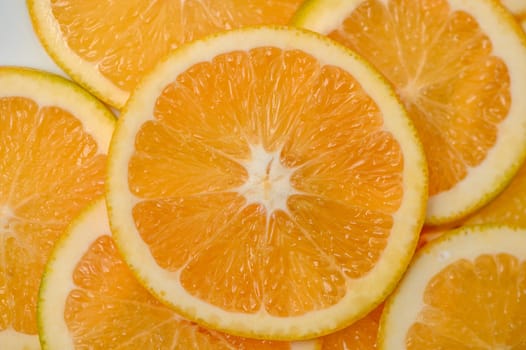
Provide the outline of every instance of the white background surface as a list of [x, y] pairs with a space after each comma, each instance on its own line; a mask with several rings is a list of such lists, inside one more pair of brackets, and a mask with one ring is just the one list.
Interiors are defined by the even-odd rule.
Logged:
[[6, 66], [21, 66], [34, 68], [64, 75], [47, 54], [41, 45], [34, 33], [27, 9], [25, 0], [0, 0], [0, 65]]

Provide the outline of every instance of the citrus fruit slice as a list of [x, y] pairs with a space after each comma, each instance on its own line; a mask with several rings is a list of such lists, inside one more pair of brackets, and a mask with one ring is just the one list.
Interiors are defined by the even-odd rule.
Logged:
[[53, 349], [67, 350], [78, 349], [131, 349], [152, 350], [156, 349], [217, 350], [251, 349], [255, 350], [272, 349], [311, 350], [317, 348], [317, 341], [291, 343], [248, 339], [231, 336], [202, 328], [182, 318], [154, 298], [135, 278], [120, 256], [110, 235], [105, 204], [102, 199], [93, 203], [76, 219], [57, 243], [46, 266], [40, 290], [38, 306], [38, 321], [42, 350]]
[[379, 327], [379, 323], [383, 306], [379, 306], [363, 318], [357, 321], [350, 326], [343, 329], [320, 338], [321, 346], [321, 350], [372, 350], [377, 348], [377, 336]]
[[426, 224], [441, 225], [459, 220], [486, 204], [504, 188], [518, 169], [524, 158], [526, 143], [526, 100], [522, 97], [526, 87], [526, 40], [523, 32], [507, 10], [495, 1], [433, 0], [309, 0], [298, 12], [294, 20], [295, 24], [320, 32], [356, 51], [373, 64], [395, 87], [418, 131], [424, 146], [429, 166], [429, 199]]
[[526, 228], [526, 166], [523, 165], [507, 187], [494, 199], [484, 207], [479, 210], [465, 220], [464, 224], [472, 225], [473, 224], [496, 223], [504, 224]]
[[481, 226], [467, 226], [450, 232], [424, 246], [417, 254], [395, 293], [388, 299], [382, 317], [379, 338], [379, 348], [392, 350], [401, 349], [413, 350], [418, 349], [525, 349], [526, 343], [526, 230], [502, 226], [479, 225]]
[[413, 254], [423, 220], [427, 195], [427, 171], [424, 154], [411, 122], [387, 82], [363, 60], [341, 46], [320, 35], [297, 29], [266, 26], [225, 32], [182, 47], [162, 62], [133, 94], [118, 123], [110, 148], [107, 196], [113, 235], [125, 258], [142, 282], [159, 298], [167, 302], [187, 318], [213, 328], [244, 336], [277, 339], [311, 338], [351, 323], [372, 310], [394, 287]]
[[106, 153], [114, 124], [114, 117], [100, 102], [68, 80], [46, 73], [18, 68], [1, 67], [0, 72], [0, 333], [0, 349], [39, 349], [37, 335], [36, 312], [36, 299], [44, 266], [54, 242], [71, 220], [85, 204], [104, 193], [104, 181], [106, 165]]
[[286, 24], [297, 9], [302, 0], [225, 0], [219, 1], [207, 0], [163, 1], [157, 2], [138, 0], [117, 1], [101, 0], [26, 0], [35, 30], [42, 44], [53, 59], [75, 80], [104, 101], [118, 108], [122, 107], [144, 73], [151, 69], [159, 59], [181, 44], [203, 36], [221, 31], [250, 25], [269, 24]]
[[502, 4], [514, 15], [521, 25], [524, 31], [525, 29], [526, 31], [526, 2], [523, 0], [501, 0]]

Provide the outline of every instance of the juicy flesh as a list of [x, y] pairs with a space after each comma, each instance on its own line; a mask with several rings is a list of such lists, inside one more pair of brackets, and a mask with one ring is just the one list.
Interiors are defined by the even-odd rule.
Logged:
[[64, 317], [75, 343], [75, 348], [104, 349], [196, 349], [208, 349], [221, 350], [244, 349], [266, 350], [275, 349], [290, 349], [290, 344], [285, 342], [262, 341], [236, 337], [205, 329], [181, 318], [148, 293], [146, 289], [140, 285], [120, 256], [113, 241], [109, 235], [101, 235], [89, 248], [77, 264], [73, 276], [74, 287], [67, 297]]
[[[390, 133], [383, 130], [383, 117], [375, 104], [351, 75], [334, 66], [323, 66], [304, 52], [264, 47], [246, 52], [233, 52], [217, 56], [213, 60], [196, 64], [166, 87], [156, 102], [153, 120], [145, 123], [137, 134], [134, 153], [129, 163], [129, 187], [138, 201], [133, 211], [136, 226], [158, 264], [166, 270], [180, 272], [179, 282], [192, 295], [227, 310], [248, 313], [265, 312], [277, 316], [296, 315], [334, 305], [342, 299], [353, 279], [362, 277], [374, 267], [387, 243], [395, 214], [401, 202], [403, 193], [402, 177], [403, 159], [399, 145]], [[277, 196], [276, 201], [266, 200], [264, 196]]]
[[413, 120], [422, 140], [429, 165], [429, 191], [431, 196], [450, 189], [467, 176], [470, 168], [480, 165], [496, 141], [500, 122], [506, 118], [511, 104], [510, 91], [510, 79], [507, 68], [500, 58], [492, 55], [492, 43], [481, 30], [476, 20], [467, 13], [450, 10], [447, 0], [388, 0], [387, 5], [377, 0], [366, 0], [347, 18], [339, 29], [329, 34], [331, 38], [344, 44], [360, 53], [386, 76], [393, 83]]
[[154, 1], [132, 0], [121, 1], [99, 0], [95, 1], [75, 0], [51, 0], [53, 14], [60, 25], [60, 29], [69, 47], [83, 59], [97, 66], [100, 73], [120, 88], [129, 92], [134, 88], [144, 72], [149, 71], [157, 61], [170, 51], [182, 44], [207, 35], [228, 29], [238, 28], [249, 25], [268, 24], [287, 24], [302, 0], [192, 0], [176, 1], [170, 0]]
[[56, 107], [40, 107], [30, 99], [18, 97], [0, 97], [0, 320], [0, 330], [13, 329], [24, 334], [36, 334], [36, 301], [43, 268], [54, 242], [70, 221], [90, 200], [103, 194], [103, 182], [106, 157], [98, 153], [97, 145], [93, 138], [84, 131], [81, 122], [66, 111]]
[[506, 349], [513, 350], [524, 349], [526, 344], [526, 263], [506, 253], [496, 255], [481, 255], [473, 261], [459, 260], [438, 273], [427, 285], [424, 296], [425, 307], [420, 311], [417, 321], [411, 327], [406, 336], [407, 349]]
[[478, 211], [466, 220], [465, 224], [501, 223], [513, 226], [526, 227], [526, 167], [524, 164], [519, 170], [510, 183], [500, 194], [487, 205]]
[[377, 335], [383, 306], [379, 306], [366, 316], [350, 326], [321, 338], [322, 350], [372, 350], [377, 348]]

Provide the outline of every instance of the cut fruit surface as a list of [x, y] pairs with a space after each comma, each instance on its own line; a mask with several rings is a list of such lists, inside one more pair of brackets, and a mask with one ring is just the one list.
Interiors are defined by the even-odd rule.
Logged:
[[295, 24], [322, 33], [356, 51], [379, 69], [394, 86], [416, 126], [423, 143], [429, 165], [429, 199], [426, 222], [433, 225], [441, 225], [460, 220], [487, 203], [501, 191], [511, 179], [524, 159], [526, 144], [526, 100], [522, 97], [526, 87], [526, 40], [523, 32], [509, 13], [494, 0], [473, 1], [459, 0], [338, 0], [309, 0], [298, 12], [294, 20]]
[[107, 199], [114, 239], [134, 273], [156, 296], [170, 304], [184, 316], [209, 327], [251, 337], [278, 339], [308, 339], [344, 327], [368, 313], [393, 289], [412, 256], [422, 223], [427, 195], [427, 169], [423, 152], [412, 124], [387, 82], [361, 59], [343, 47], [315, 33], [292, 28], [262, 27], [237, 30], [200, 40], [177, 50], [155, 69], [132, 96], [120, 119], [110, 147]]
[[321, 350], [373, 350], [377, 348], [377, 339], [379, 324], [383, 306], [379, 306], [363, 318], [357, 321], [350, 326], [341, 330], [320, 338], [321, 346]]
[[39, 295], [38, 314], [40, 336], [43, 350], [110, 349], [173, 350], [177, 349], [194, 350], [206, 349], [211, 350], [313, 350], [319, 347], [317, 341], [299, 342], [294, 343], [265, 341], [241, 338], [208, 330], [182, 318], [157, 300], [138, 282], [122, 259], [110, 235], [106, 209], [104, 201], [100, 200], [90, 205], [73, 223], [54, 249], [45, 270]]
[[2, 67], [0, 71], [0, 175], [0, 258], [0, 348], [13, 350], [20, 349], [38, 349], [36, 314], [36, 299], [44, 265], [57, 238], [85, 204], [104, 193], [104, 181], [106, 165], [106, 153], [114, 124], [114, 117], [100, 102], [71, 82], [57, 76], [30, 70]]
[[452, 231], [437, 239], [432, 241], [419, 251], [395, 293], [388, 299], [381, 321], [379, 340], [380, 349], [392, 350], [403, 349], [413, 350], [420, 349], [524, 349], [526, 345], [526, 230], [502, 226], [480, 225], [482, 226], [468, 226]]
[[463, 223], [465, 225], [497, 223], [521, 227], [526, 227], [526, 166], [523, 165], [507, 187], [498, 196], [485, 206], [466, 219]]
[[35, 30], [42, 43], [48, 52], [61, 67], [77, 81], [101, 99], [118, 108], [122, 107], [144, 73], [150, 70], [158, 60], [183, 43], [220, 31], [252, 25], [269, 24], [287, 24], [302, 0], [222, 0], [150, 1], [134, 0], [120, 1], [98, 0], [26, 0]]

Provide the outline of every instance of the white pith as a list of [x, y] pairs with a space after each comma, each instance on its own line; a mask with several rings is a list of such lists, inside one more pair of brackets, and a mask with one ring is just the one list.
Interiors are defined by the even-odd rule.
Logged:
[[507, 8], [513, 13], [521, 13], [526, 12], [526, 2], [523, 0], [500, 0], [503, 5]]
[[38, 335], [30, 335], [18, 332], [12, 329], [8, 329], [0, 331], [0, 344], [2, 345], [2, 349], [17, 350], [39, 350], [41, 349], [39, 340]]
[[[344, 322], [350, 322], [349, 313], [357, 318], [367, 312], [363, 306], [373, 304], [392, 288], [404, 269], [421, 223], [421, 218], [427, 186], [426, 166], [421, 147], [415, 137], [415, 132], [393, 92], [381, 77], [360, 59], [332, 42], [312, 33], [292, 29], [263, 27], [259, 28], [247, 28], [218, 35], [182, 47], [158, 66], [154, 73], [145, 78], [141, 86], [131, 98], [120, 120], [110, 147], [110, 158], [107, 182], [107, 200], [113, 234], [129, 264], [138, 276], [157, 296], [173, 306], [186, 316], [220, 330], [235, 330], [236, 334], [253, 335], [261, 334], [278, 339], [287, 339], [313, 336], [337, 327]], [[242, 50], [246, 51], [263, 46], [301, 50], [315, 57], [321, 64], [333, 65], [349, 72], [361, 83], [363, 89], [376, 101], [382, 113], [387, 116], [384, 120], [384, 129], [396, 135], [404, 156], [403, 183], [404, 199], [399, 210], [394, 215], [394, 223], [388, 245], [378, 263], [369, 273], [349, 284], [353, 289], [339, 303], [325, 309], [311, 312], [301, 316], [283, 317], [272, 316], [263, 310], [257, 313], [228, 312], [195, 297], [187, 292], [178, 281], [179, 272], [166, 271], [158, 266], [148, 247], [141, 239], [131, 214], [134, 206], [138, 200], [128, 189], [128, 162], [134, 151], [134, 138], [144, 122], [152, 120], [153, 107], [162, 90], [180, 74], [197, 62], [210, 60], [221, 53]], [[279, 200], [265, 205], [275, 208], [283, 207], [283, 201]], [[249, 198], [261, 201], [262, 193], [256, 191]], [[269, 156], [265, 154], [264, 159], [269, 160]]]
[[425, 305], [422, 297], [431, 278], [450, 265], [461, 259], [474, 260], [478, 257], [485, 254], [493, 255], [504, 253], [517, 257], [521, 261], [526, 261], [526, 233], [525, 229], [519, 229], [503, 226], [473, 226], [461, 228], [454, 234], [439, 238], [437, 242], [431, 242], [429, 249], [425, 247], [423, 252], [419, 254], [413, 262], [399, 285], [397, 290], [390, 301], [386, 310], [386, 314], [382, 320], [380, 339], [380, 349], [391, 350], [406, 349], [405, 338], [410, 327], [417, 321], [419, 313]]
[[288, 212], [287, 203], [287, 198], [291, 195], [299, 193], [291, 185], [290, 180], [293, 170], [284, 166], [280, 160], [280, 152], [268, 152], [260, 145], [251, 145], [251, 159], [242, 163], [248, 173], [248, 181], [240, 187], [233, 190], [245, 197], [248, 205], [255, 203], [262, 204], [265, 208], [268, 216], [273, 212], [277, 210]]
[[[522, 96], [526, 88], [526, 38], [505, 13], [491, 0], [476, 1], [468, 0], [448, 0], [452, 11], [463, 11], [473, 16], [478, 22], [481, 29], [491, 40], [493, 47], [492, 54], [503, 60], [508, 65], [510, 80], [511, 105], [507, 118], [498, 125], [499, 132], [495, 146], [488, 153], [486, 158], [479, 166], [468, 169], [468, 175], [451, 189], [429, 197], [426, 222], [433, 224], [439, 224], [458, 219], [479, 208], [496, 195], [518, 169], [526, 154], [526, 101]], [[296, 18], [295, 24], [308, 29], [325, 34], [338, 29], [345, 18], [366, 0], [349, 0], [327, 1], [320, 0], [312, 3], [308, 9]], [[418, 93], [415, 86], [401, 88], [409, 97]], [[378, 0], [386, 5], [390, 0]]]
[[10, 226], [11, 219], [15, 216], [13, 211], [8, 205], [4, 204], [0, 204], [0, 232], [3, 234], [7, 233], [10, 234], [12, 230]]

